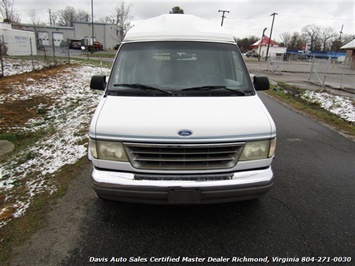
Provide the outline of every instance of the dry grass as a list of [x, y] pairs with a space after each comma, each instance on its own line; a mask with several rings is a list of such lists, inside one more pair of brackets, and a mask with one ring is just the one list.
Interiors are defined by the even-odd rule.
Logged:
[[[49, 134], [51, 132], [26, 132], [22, 131], [29, 119], [35, 119], [47, 115], [37, 107], [41, 105], [51, 106], [54, 102], [53, 97], [37, 96], [22, 100], [11, 98], [11, 94], [15, 84], [20, 85], [25, 88], [35, 83], [45, 84], [47, 80], [59, 74], [68, 71], [66, 64], [37, 71], [0, 78], [0, 96], [6, 99], [0, 106], [0, 139], [5, 139], [9, 140], [15, 144], [15, 151], [0, 157], [0, 163], [7, 160], [9, 157], [17, 154], [17, 152]], [[30, 208], [25, 216], [14, 220], [4, 228], [0, 230], [0, 265], [8, 265], [13, 247], [18, 245], [30, 237], [32, 233], [45, 224], [45, 215], [51, 208], [51, 203], [64, 194], [69, 182], [78, 174], [78, 169], [83, 160], [75, 164], [66, 166], [51, 177], [55, 183], [57, 190], [55, 194], [45, 193], [39, 195], [34, 198]], [[0, 192], [0, 210], [5, 209], [0, 216], [0, 220], [10, 220], [16, 210], [11, 205], [11, 199], [5, 200], [6, 194]], [[20, 182], [13, 191], [21, 197], [26, 194]], [[31, 155], [27, 154], [23, 160], [30, 159]], [[20, 180], [23, 184], [30, 176]], [[70, 65], [71, 69], [76, 66]], [[34, 172], [32, 175], [39, 174]]]
[[300, 97], [301, 93], [303, 90], [298, 88], [279, 83], [277, 91], [272, 88], [264, 93], [266, 93], [275, 99], [294, 109], [295, 110], [308, 115], [316, 119], [321, 123], [325, 125], [355, 141], [355, 128], [352, 123], [348, 122], [334, 114], [320, 107], [320, 105], [316, 103], [312, 103], [305, 100]]
[[[28, 120], [32, 118], [36, 118], [42, 114], [35, 108], [40, 104], [49, 105], [54, 101], [50, 97], [38, 96], [30, 99], [24, 100], [16, 100], [6, 101], [0, 105], [0, 134], [3, 133], [13, 127], [23, 127]], [[27, 73], [20, 74], [12, 76], [4, 77], [0, 79], [0, 95], [12, 94], [11, 93], [13, 89], [12, 84], [20, 84], [24, 87], [28, 86], [36, 82], [40, 83], [44, 82], [52, 76], [58, 73], [63, 73], [63, 71], [66, 71], [66, 65], [61, 65], [59, 66], [50, 68], [38, 71]]]

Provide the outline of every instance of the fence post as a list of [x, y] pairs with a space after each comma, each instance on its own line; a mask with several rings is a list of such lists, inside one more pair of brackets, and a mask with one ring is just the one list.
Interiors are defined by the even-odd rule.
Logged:
[[56, 62], [55, 51], [54, 40], [52, 36], [52, 42], [53, 56], [54, 63], [56, 66]]
[[33, 72], [35, 69], [33, 57], [33, 49], [32, 42], [32, 38], [30, 38], [30, 47], [31, 55], [30, 53], [31, 57]]
[[323, 79], [322, 86], [323, 87], [325, 86], [325, 82], [329, 71], [329, 67], [332, 63], [332, 60], [330, 56], [328, 59], [327, 65]]
[[[1, 47], [0, 45], [0, 56], [1, 68], [1, 72], [0, 77], [3, 77], [4, 75], [4, 71], [3, 56], [2, 57], [3, 53], [3, 49], [4, 50], [5, 50], [5, 46], [4, 39], [4, 35], [0, 36], [2, 37], [2, 39], [0, 43]], [[5, 51], [4, 51], [4, 55], [5, 53]]]
[[310, 73], [308, 80], [310, 81], [311, 79], [312, 74], [314, 67], [315, 57], [313, 57], [312, 60], [311, 68]]
[[70, 65], [70, 52], [69, 45], [69, 41], [67, 38], [67, 42], [68, 56], [68, 61]]
[[46, 47], [43, 46], [44, 56], [44, 60], [46, 63], [47, 60]]

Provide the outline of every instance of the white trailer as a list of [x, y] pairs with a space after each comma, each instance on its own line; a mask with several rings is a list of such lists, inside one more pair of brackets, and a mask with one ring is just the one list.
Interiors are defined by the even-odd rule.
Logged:
[[35, 36], [34, 32], [19, 30], [15, 30], [11, 28], [11, 25], [7, 24], [0, 24], [0, 41], [3, 47], [2, 52], [6, 52], [6, 54], [11, 56], [28, 55], [37, 55], [37, 50], [36, 45]]

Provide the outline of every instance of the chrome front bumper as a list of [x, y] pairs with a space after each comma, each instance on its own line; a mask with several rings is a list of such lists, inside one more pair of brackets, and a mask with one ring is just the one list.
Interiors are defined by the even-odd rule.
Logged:
[[[168, 180], [169, 174], [162, 180], [146, 180], [139, 178], [139, 180], [135, 179], [135, 174], [113, 171], [103, 170], [92, 167], [92, 181], [93, 187], [100, 198], [111, 200], [146, 203], [161, 204], [191, 204], [218, 203], [245, 200], [257, 198], [269, 191], [273, 184], [273, 173], [271, 167], [264, 169], [229, 173], [229, 180], [198, 181], [192, 180]], [[139, 174], [140, 178], [143, 175]]]

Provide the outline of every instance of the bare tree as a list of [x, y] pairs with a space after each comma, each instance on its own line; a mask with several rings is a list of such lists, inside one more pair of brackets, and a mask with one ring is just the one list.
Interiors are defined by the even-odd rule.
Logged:
[[76, 21], [79, 22], [89, 22], [89, 21], [91, 17], [88, 12], [87, 12], [83, 10], [79, 9], [78, 11], [77, 9], [76, 16]]
[[39, 25], [40, 23], [40, 19], [38, 17], [35, 9], [32, 9], [27, 12], [27, 13], [30, 19], [32, 24], [35, 25]]
[[104, 23], [115, 24], [119, 26], [119, 36], [121, 41], [123, 40], [127, 31], [130, 26], [130, 22], [129, 21], [131, 16], [130, 14], [132, 6], [131, 3], [127, 5], [124, 1], [119, 4], [118, 4], [114, 10], [114, 11], [111, 16], [100, 17], [98, 22]]
[[1, 0], [0, 3], [0, 14], [2, 17], [4, 22], [20, 22], [20, 16], [14, 8], [14, 0]]
[[288, 46], [292, 38], [291, 34], [289, 32], [285, 32], [281, 34], [280, 33], [280, 38], [285, 47], [289, 47]]
[[51, 14], [50, 25], [54, 25], [54, 26], [58, 24], [59, 24], [59, 19], [60, 15], [59, 12], [52, 12]]
[[298, 32], [294, 32], [291, 37], [291, 39], [287, 47], [290, 49], [299, 50], [303, 49], [302, 48], [302, 47], [306, 41], [304, 37], [305, 36], [300, 35]]
[[27, 12], [27, 13], [30, 18], [31, 22], [32, 22], [35, 35], [35, 42], [38, 48], [40, 45], [38, 37], [38, 29], [37, 27], [41, 24], [40, 20], [37, 15], [36, 10], [32, 9]]
[[59, 17], [59, 21], [60, 25], [65, 26], [73, 26], [73, 24], [76, 14], [76, 12], [74, 8], [70, 6], [67, 6], [65, 9], [61, 10], [58, 11]]
[[73, 22], [87, 22], [91, 19], [90, 18], [89, 14], [85, 11], [79, 9], [77, 10], [76, 11], [74, 7], [68, 6], [63, 10], [59, 10], [58, 14], [59, 20], [59, 24], [63, 26], [68, 26], [72, 27], [73, 26]]
[[319, 48], [320, 44], [320, 42], [319, 44], [321, 28], [318, 25], [312, 24], [305, 26], [301, 29], [301, 31], [305, 38], [309, 41], [310, 45], [310, 50], [319, 50], [316, 48]]
[[343, 46], [344, 45], [350, 42], [355, 39], [355, 35], [353, 34], [345, 34], [341, 36], [341, 41]]
[[130, 4], [126, 5], [127, 4], [123, 1], [118, 5], [117, 6], [115, 9], [116, 14], [115, 15], [115, 25], [116, 23], [119, 27], [120, 33], [120, 40], [123, 40], [126, 33], [130, 24], [129, 20], [130, 18], [131, 7], [133, 7]]
[[332, 43], [335, 39], [337, 35], [337, 33], [335, 29], [331, 27], [326, 27], [321, 29], [321, 34], [322, 50], [325, 51], [329, 51], [331, 47]]
[[116, 21], [115, 16], [107, 16], [103, 17], [100, 17], [98, 21], [101, 23], [114, 24], [116, 24]]

